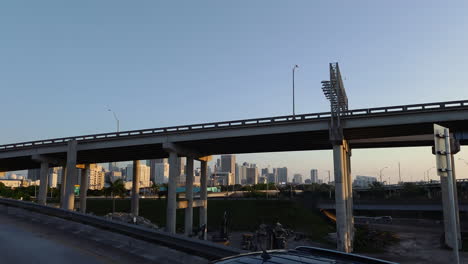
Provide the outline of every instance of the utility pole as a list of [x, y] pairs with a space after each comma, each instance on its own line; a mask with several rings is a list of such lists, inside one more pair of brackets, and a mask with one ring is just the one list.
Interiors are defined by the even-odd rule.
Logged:
[[398, 162], [399, 177], [399, 183], [400, 185], [402, 181], [401, 178], [401, 173], [400, 162]]

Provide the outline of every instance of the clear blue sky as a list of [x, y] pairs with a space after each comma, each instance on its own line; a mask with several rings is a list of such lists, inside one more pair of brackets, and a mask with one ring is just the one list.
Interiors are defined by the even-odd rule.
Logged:
[[[301, 65], [296, 75], [297, 113], [328, 111], [328, 104], [320, 90], [320, 81], [328, 78], [328, 62], [339, 61], [344, 77], [351, 108], [355, 108], [450, 100], [467, 99], [468, 66], [467, 1], [305, 1], [138, 1], [17, 1], [0, 2], [0, 80], [1, 94], [0, 113], [2, 124], [0, 144], [38, 139], [111, 131], [115, 129], [115, 122], [107, 107], [113, 108], [121, 121], [121, 130], [287, 114], [291, 114], [291, 69], [294, 64]], [[435, 162], [430, 154], [423, 159], [420, 154], [428, 150], [394, 150], [384, 159], [372, 162], [372, 168], [365, 162], [383, 152], [379, 150], [355, 151], [355, 174], [369, 174], [388, 163], [406, 160], [420, 175]], [[257, 163], [275, 166], [292, 164], [290, 170], [305, 173], [312, 167], [330, 167], [331, 154], [327, 152], [250, 155], [238, 158], [258, 159]]]

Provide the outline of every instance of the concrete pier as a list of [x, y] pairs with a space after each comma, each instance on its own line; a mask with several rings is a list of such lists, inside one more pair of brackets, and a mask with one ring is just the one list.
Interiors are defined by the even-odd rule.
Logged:
[[66, 182], [64, 200], [63, 206], [62, 208], [70, 210], [74, 210], [75, 197], [74, 192], [74, 185], [76, 184], [77, 176], [76, 177], [77, 171], [76, 167], [77, 151], [77, 140], [71, 140], [68, 142], [67, 159], [67, 163], [66, 178]]
[[344, 140], [339, 144], [335, 144], [333, 147], [334, 169], [335, 179], [335, 190], [336, 212], [337, 243], [337, 249], [344, 252], [353, 252], [353, 247], [354, 227], [352, 211], [352, 191], [350, 169], [349, 162], [350, 164], [350, 150], [346, 141]]
[[60, 185], [60, 208], [64, 208], [65, 195], [66, 185], [66, 180], [67, 168], [65, 164], [63, 167], [62, 165], [61, 187]]
[[202, 226], [205, 225], [205, 234], [203, 239], [206, 240], [207, 238], [207, 187], [208, 175], [207, 170], [208, 164], [207, 166], [207, 161], [202, 160], [201, 163], [200, 187], [200, 199], [203, 204], [203, 205], [199, 207], [200, 209], [199, 214], [200, 224], [198, 225]]
[[188, 205], [186, 209], [185, 207], [185, 235], [189, 236], [192, 232], [193, 224], [193, 188], [194, 176], [193, 172], [194, 162], [194, 158], [192, 157], [187, 157], [186, 160], [186, 198]]
[[169, 177], [168, 188], [167, 201], [166, 224], [166, 231], [172, 234], [176, 234], [176, 208], [177, 210], [176, 196], [177, 180], [179, 176], [178, 156], [176, 152], [170, 150], [169, 155]]
[[49, 165], [47, 161], [43, 161], [41, 162], [40, 175], [40, 182], [38, 198], [38, 203], [42, 205], [46, 205], [47, 193], [48, 179], [49, 169]]
[[80, 194], [80, 212], [82, 213], [86, 213], [87, 197], [88, 183], [88, 179], [90, 171], [90, 165], [88, 164], [86, 164], [84, 169], [81, 170], [81, 175]]
[[131, 212], [134, 216], [138, 216], [139, 214], [139, 193], [140, 177], [138, 167], [140, 166], [140, 162], [139, 160], [135, 160], [134, 162], [133, 160], [133, 173], [132, 186], [131, 207]]

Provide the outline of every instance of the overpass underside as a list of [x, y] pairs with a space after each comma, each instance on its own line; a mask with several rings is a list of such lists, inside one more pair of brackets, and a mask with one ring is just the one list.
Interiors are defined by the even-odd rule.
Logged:
[[[188, 195], [186, 214], [191, 215], [194, 206], [200, 208], [200, 224], [207, 224], [207, 163], [212, 155], [290, 151], [333, 150], [335, 177], [337, 200], [337, 225], [340, 236], [347, 238], [339, 241], [339, 250], [352, 251], [353, 224], [352, 209], [351, 168], [350, 155], [353, 148], [375, 148], [429, 146], [433, 146], [433, 123], [448, 127], [460, 144], [468, 144], [468, 101], [424, 104], [420, 110], [408, 110], [410, 106], [357, 110], [351, 110], [341, 117], [339, 137], [332, 136], [332, 124], [329, 113], [308, 114], [304, 115], [224, 122], [176, 127], [111, 133], [20, 143], [0, 146], [0, 171], [7, 171], [37, 168], [41, 168], [41, 185], [39, 191], [39, 202], [44, 205], [47, 179], [49, 166], [62, 166], [66, 168], [76, 168], [78, 164], [83, 164], [81, 175], [82, 182], [87, 182], [90, 164], [97, 163], [123, 161], [133, 161], [134, 165], [133, 177], [132, 212], [138, 215], [138, 195], [139, 173], [137, 169], [140, 160], [164, 158], [170, 159], [166, 231], [175, 234], [176, 200], [176, 189], [179, 167], [177, 157], [187, 157], [187, 168], [193, 168], [193, 160], [201, 160], [201, 201], [194, 201], [192, 195]], [[62, 209], [74, 210], [73, 187], [77, 178], [77, 169], [65, 169], [61, 193]], [[193, 175], [187, 174], [187, 193], [191, 191]], [[186, 219], [186, 225], [191, 233], [192, 221], [191, 216]], [[82, 185], [81, 193], [86, 193], [86, 186]], [[432, 104], [439, 108], [424, 109]], [[79, 207], [85, 210], [85, 203]]]

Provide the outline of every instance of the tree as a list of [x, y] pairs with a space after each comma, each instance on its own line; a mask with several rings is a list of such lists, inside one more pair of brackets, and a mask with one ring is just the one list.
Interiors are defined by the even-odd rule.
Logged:
[[152, 187], [151, 185], [151, 190], [154, 195], [155, 195], [159, 192], [160, 188], [161, 187], [157, 184], [153, 182]]
[[107, 198], [110, 195], [112, 199], [113, 208], [112, 210], [114, 214], [115, 210], [115, 197], [118, 196], [122, 198], [125, 196], [126, 192], [125, 186], [123, 181], [122, 179], [118, 179], [115, 181], [108, 181], [109, 187], [105, 188], [105, 194]]

